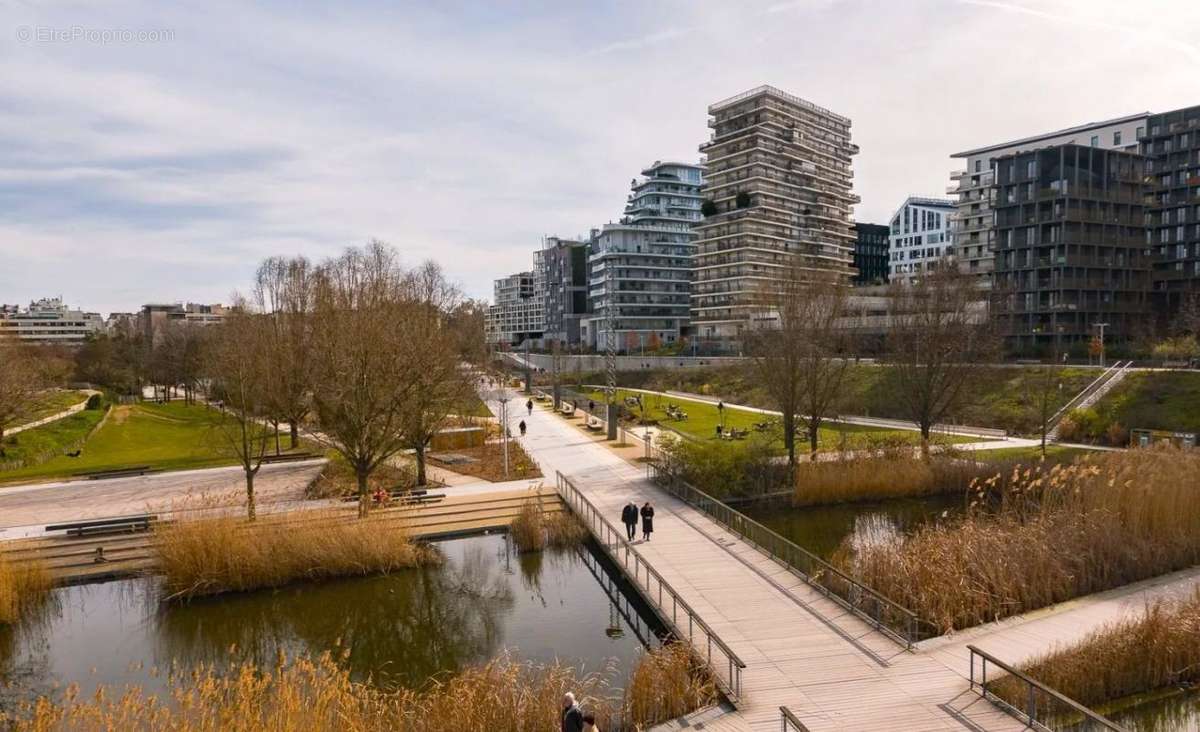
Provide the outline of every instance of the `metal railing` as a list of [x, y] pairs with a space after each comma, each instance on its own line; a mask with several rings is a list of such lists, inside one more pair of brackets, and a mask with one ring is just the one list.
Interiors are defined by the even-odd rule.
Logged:
[[735, 702], [741, 698], [742, 672], [747, 666], [647, 561], [626, 540], [624, 531], [615, 528], [569, 479], [557, 471], [556, 478], [558, 493], [579, 518], [583, 521], [604, 551], [624, 572], [647, 601], [656, 608], [663, 621], [677, 638], [687, 639], [698, 656], [707, 663], [726, 696]]
[[781, 720], [781, 732], [811, 732], [786, 706], [780, 706]]
[[771, 557], [789, 567], [809, 585], [872, 625], [878, 630], [909, 648], [922, 637], [922, 626], [929, 627], [914, 612], [893, 601], [772, 530], [682, 480], [655, 460], [650, 465], [656, 481], [670, 493], [708, 515], [712, 519]]
[[[1125, 728], [972, 645], [967, 645], [970, 652], [970, 689], [978, 692], [983, 699], [988, 700], [1034, 729], [1047, 731], [1066, 730], [1085, 732], [1100, 730], [1111, 732], [1128, 732]], [[989, 664], [1007, 673], [988, 681]], [[980, 659], [980, 676], [976, 676], [976, 657]], [[998, 686], [1001, 693], [994, 691]]]

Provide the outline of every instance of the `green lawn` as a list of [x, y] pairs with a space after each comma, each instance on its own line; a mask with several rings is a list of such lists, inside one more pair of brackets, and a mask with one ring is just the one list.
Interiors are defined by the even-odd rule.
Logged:
[[1128, 374], [1115, 388], [1095, 405], [1094, 409], [1106, 426], [1114, 422], [1128, 429], [1138, 428], [1187, 432], [1200, 432], [1200, 373], [1178, 372], [1141, 372]]
[[72, 390], [59, 390], [55, 389], [39, 394], [31, 408], [20, 420], [21, 425], [36, 421], [63, 411], [86, 400], [87, 396], [83, 392]]
[[[647, 419], [656, 420], [659, 425], [696, 439], [715, 439], [716, 430], [720, 417], [716, 405], [665, 394], [643, 394], [618, 388], [616, 397], [620, 403], [628, 396], [642, 396]], [[898, 430], [849, 424], [831, 424], [822, 427], [819, 433], [819, 450], [835, 450], [844, 445], [850, 449], [862, 448], [883, 439], [919, 444], [919, 433], [907, 430]], [[726, 406], [723, 425], [727, 429], [734, 428], [753, 432], [755, 423], [775, 421], [776, 417]], [[944, 444], [957, 444], [983, 441], [978, 438], [937, 435], [935, 441]], [[688, 419], [681, 421], [672, 420], [667, 414], [666, 407], [672, 403], [687, 413]], [[599, 403], [604, 400], [603, 392], [594, 391], [587, 394]], [[805, 446], [797, 446], [800, 451], [807, 451]], [[782, 439], [778, 444], [782, 451]]]
[[[0, 483], [67, 476], [77, 473], [145, 465], [164, 470], [189, 469], [236, 463], [236, 458], [215, 426], [218, 412], [201, 405], [185, 405], [181, 401], [165, 404], [140, 403], [128, 406], [115, 406], [107, 421], [85, 444], [81, 456], [74, 458], [61, 455], [38, 465], [0, 473]], [[79, 417], [93, 418], [99, 412], [85, 412], [28, 432], [61, 431]], [[281, 443], [286, 447], [288, 437], [284, 435]], [[25, 438], [25, 432], [14, 437]]]
[[[1030, 463], [1038, 462], [1041, 457], [1041, 449], [1039, 445], [1032, 447], [1018, 447], [976, 451], [969, 453], [970, 458], [983, 462], [1007, 462], [1012, 461]], [[1069, 447], [1051, 444], [1047, 446], [1046, 457], [1048, 461], [1059, 462], [1070, 462], [1078, 457], [1089, 454], [1099, 454], [1094, 451], [1081, 448]]]
[[[0, 444], [0, 464], [18, 464], [37, 460], [49, 456], [59, 455], [81, 442], [103, 417], [103, 410], [86, 410], [42, 426], [4, 437]], [[7, 480], [9, 476], [28, 469], [24, 468], [17, 470], [0, 471], [0, 481]]]

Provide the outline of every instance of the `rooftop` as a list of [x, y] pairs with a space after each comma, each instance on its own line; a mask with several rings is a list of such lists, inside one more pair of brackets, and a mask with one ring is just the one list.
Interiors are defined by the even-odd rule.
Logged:
[[778, 89], [769, 85], [761, 85], [754, 88], [712, 104], [708, 108], [708, 113], [713, 114], [719, 110], [759, 95], [774, 96], [784, 101], [820, 114], [826, 115], [848, 126], [851, 125], [851, 120], [806, 100]]
[[1103, 121], [1091, 122], [1077, 126], [1001, 143], [973, 149], [951, 155], [952, 158], [965, 158], [988, 152], [1020, 145], [1025, 145], [1057, 137], [1089, 131], [1105, 127], [1148, 118], [1151, 114], [1149, 111]]

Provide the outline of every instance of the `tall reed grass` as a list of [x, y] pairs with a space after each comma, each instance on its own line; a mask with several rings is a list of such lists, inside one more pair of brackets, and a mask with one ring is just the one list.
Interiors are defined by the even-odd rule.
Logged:
[[520, 512], [510, 523], [509, 532], [518, 550], [522, 552], [540, 551], [546, 548], [555, 548], [579, 545], [588, 538], [588, 530], [572, 512], [565, 510], [554, 513], [548, 513], [544, 511], [538, 499], [530, 499], [523, 504]]
[[281, 516], [268, 516], [252, 523], [231, 515], [184, 519], [160, 524], [155, 530], [154, 545], [164, 576], [164, 589], [167, 597], [179, 599], [281, 586], [292, 582], [386, 573], [438, 561], [440, 556], [433, 548], [412, 543], [400, 522], [385, 516], [349, 520], [343, 512], [313, 510], [294, 512]]
[[[694, 662], [676, 659], [682, 653], [670, 645], [645, 654], [623, 699], [611, 685], [612, 672], [580, 675], [560, 663], [545, 665], [522, 663], [503, 657], [435, 682], [420, 690], [382, 689], [365, 682], [356, 682], [327, 654], [315, 659], [279, 660], [273, 668], [260, 668], [246, 662], [219, 670], [208, 665], [169, 678], [167, 695], [161, 699], [135, 689], [114, 694], [102, 690], [86, 700], [70, 689], [61, 703], [42, 698], [0, 718], [14, 732], [44, 732], [66, 729], [88, 732], [159, 729], [177, 732], [328, 732], [347, 730], [362, 732], [444, 732], [448, 730], [486, 730], [490, 732], [525, 732], [560, 728], [560, 701], [564, 693], [572, 690], [584, 709], [597, 715], [600, 728], [610, 732], [643, 729], [661, 721], [670, 710], [692, 711], [683, 700], [700, 707], [717, 699], [711, 682], [678, 675], [695, 673]], [[645, 701], [678, 693], [685, 694], [671, 710]]]
[[[1149, 606], [1143, 612], [1102, 627], [1075, 644], [1054, 650], [1023, 665], [1022, 671], [1084, 705], [1094, 706], [1132, 695], [1145, 693], [1176, 685], [1200, 683], [1200, 589], [1191, 596], [1175, 602], [1159, 602]], [[1023, 689], [1014, 684], [1001, 681], [993, 691], [1014, 703], [1022, 703]]]
[[666, 643], [657, 650], [644, 654], [632, 676], [625, 697], [626, 717], [648, 727], [682, 716], [702, 707], [714, 704], [719, 697], [715, 681], [709, 669], [687, 644], [680, 642]]
[[962, 519], [926, 525], [904, 540], [855, 547], [847, 542], [834, 556], [835, 562], [873, 588], [910, 609], [942, 631], [968, 627], [1200, 563], [1200, 505], [1196, 492], [1196, 476], [1200, 474], [1200, 455], [1170, 448], [1111, 453], [1065, 466], [1013, 468], [1012, 472], [972, 483], [970, 509]]
[[951, 450], [945, 450], [922, 460], [911, 444], [886, 444], [863, 452], [842, 454], [835, 460], [802, 463], [796, 466], [794, 505], [805, 506], [868, 500], [876, 500], [956, 493], [965, 494], [973, 479], [987, 477], [995, 472], [996, 465], [983, 465]]
[[44, 564], [36, 560], [15, 562], [0, 555], [0, 626], [15, 624], [37, 610], [48, 598], [52, 585], [50, 575]]

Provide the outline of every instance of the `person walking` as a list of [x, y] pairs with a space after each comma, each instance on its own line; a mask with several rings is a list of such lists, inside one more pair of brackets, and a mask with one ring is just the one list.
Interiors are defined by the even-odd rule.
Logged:
[[561, 732], [583, 732], [583, 715], [579, 707], [576, 702], [575, 696], [572, 692], [568, 692], [563, 696], [562, 705]]
[[653, 531], [653, 525], [654, 509], [647, 500], [640, 510], [642, 521], [643, 540], [650, 541], [650, 536]]
[[533, 403], [532, 400], [527, 400], [526, 405], [529, 417], [530, 415], [531, 417], [533, 407]]
[[636, 526], [638, 522], [638, 509], [635, 502], [631, 501], [622, 508], [622, 521], [626, 527], [627, 537], [628, 541], [633, 541], [636, 533]]
[[526, 434], [527, 426], [524, 420], [521, 420], [519, 424], [519, 431], [521, 436], [524, 437]]
[[584, 723], [583, 732], [599, 732], [598, 728], [596, 725], [596, 716], [592, 713], [588, 712], [583, 715], [583, 721]]

